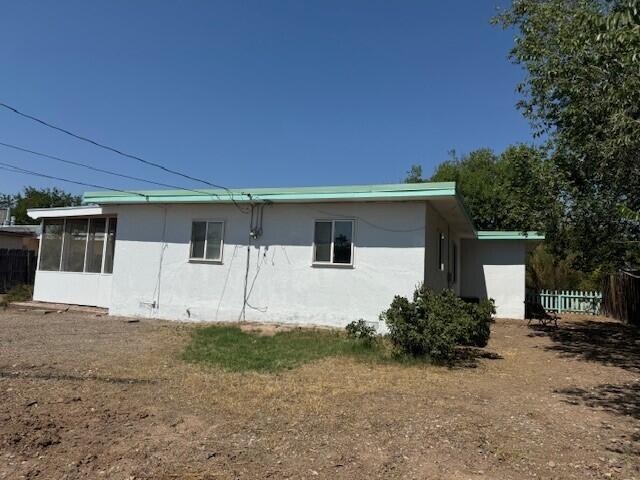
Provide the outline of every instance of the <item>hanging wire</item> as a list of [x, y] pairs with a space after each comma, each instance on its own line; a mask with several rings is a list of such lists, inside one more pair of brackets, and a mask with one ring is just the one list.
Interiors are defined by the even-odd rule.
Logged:
[[[243, 213], [248, 213], [248, 210], [242, 209], [235, 199], [233, 191], [226, 187], [221, 185], [212, 183], [207, 180], [192, 176], [169, 168], [163, 165], [126, 152], [81, 135], [75, 133], [71, 131], [48, 122], [32, 115], [23, 112], [14, 107], [0, 101], [0, 106], [18, 115], [36, 122], [42, 125], [98, 147], [137, 161], [149, 166], [157, 168], [169, 173], [216, 188], [224, 190], [229, 196], [234, 205]], [[247, 195], [241, 191], [240, 195]]]
[[155, 181], [149, 180], [142, 178], [119, 173], [111, 170], [104, 169], [80, 162], [71, 160], [45, 153], [32, 150], [22, 147], [4, 142], [0, 142], [0, 146], [2, 146], [23, 152], [50, 159], [63, 163], [81, 167], [101, 173], [142, 182], [158, 186], [187, 191], [203, 195], [220, 197], [216, 193], [199, 190], [196, 190]]
[[148, 195], [140, 194], [142, 193], [113, 188], [100, 185], [83, 182], [45, 174], [29, 170], [4, 162], [0, 162], [0, 169], [11, 172], [41, 177], [44, 178], [57, 180], [78, 185], [101, 189], [143, 197], [148, 201]]

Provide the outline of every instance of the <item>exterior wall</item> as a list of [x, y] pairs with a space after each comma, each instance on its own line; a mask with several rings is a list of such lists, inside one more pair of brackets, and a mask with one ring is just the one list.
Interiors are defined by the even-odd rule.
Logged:
[[96, 306], [105, 308], [109, 307], [110, 303], [112, 275], [105, 274], [89, 273], [42, 271], [37, 271], [34, 284], [33, 300], [60, 303]]
[[[425, 202], [326, 203], [320, 204], [274, 204], [264, 207], [263, 236], [249, 243], [249, 216], [240, 212], [232, 205], [132, 205], [118, 207], [118, 226], [110, 307], [110, 314], [202, 321], [237, 321], [241, 315], [246, 277], [248, 296], [246, 319], [250, 321], [302, 323], [341, 326], [359, 318], [377, 322], [379, 313], [389, 305], [395, 295], [411, 296], [415, 286], [424, 279]], [[315, 219], [355, 218], [353, 267], [312, 266], [312, 248]], [[195, 219], [225, 220], [222, 263], [189, 262], [191, 223]]]
[[[425, 243], [426, 247], [425, 252], [424, 281], [425, 285], [435, 291], [440, 291], [447, 288], [451, 288], [458, 294], [460, 294], [460, 276], [461, 264], [460, 259], [461, 249], [460, 240], [457, 232], [453, 231], [445, 219], [428, 203], [426, 204], [425, 219], [426, 224], [425, 235]], [[458, 264], [457, 268], [458, 272], [455, 283], [453, 281], [453, 275], [449, 276], [453, 268], [453, 260], [451, 250], [451, 241], [455, 241], [458, 246]], [[444, 271], [439, 269], [439, 236], [441, 233], [445, 235], [446, 239], [443, 252], [443, 260], [445, 267]]]
[[39, 239], [36, 237], [27, 237], [23, 238], [23, 248], [28, 250], [32, 250], [36, 252], [38, 252], [39, 248]]
[[0, 233], [0, 249], [23, 249], [24, 244], [23, 243], [23, 237], [15, 235], [4, 235]]
[[461, 295], [471, 297], [494, 298], [497, 312], [495, 316], [503, 318], [524, 318], [525, 285], [525, 264], [526, 256], [525, 241], [509, 240], [471, 240], [463, 239], [462, 244], [462, 262]]

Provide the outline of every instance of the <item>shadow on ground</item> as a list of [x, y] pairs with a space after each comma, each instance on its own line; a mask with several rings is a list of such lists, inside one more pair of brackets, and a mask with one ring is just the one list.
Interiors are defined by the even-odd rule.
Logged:
[[451, 368], [477, 368], [480, 359], [499, 360], [504, 358], [497, 353], [480, 348], [472, 347], [459, 347], [456, 351], [455, 356], [450, 365]]
[[554, 343], [544, 349], [558, 353], [562, 356], [592, 362], [596, 362], [608, 366], [615, 366], [636, 373], [640, 373], [640, 330], [621, 323], [610, 321], [585, 320], [562, 323], [556, 328], [537, 326], [530, 326], [536, 336], [548, 336]]
[[640, 420], [640, 383], [635, 382], [620, 385], [606, 384], [598, 385], [588, 390], [580, 388], [568, 388], [555, 390], [555, 392], [564, 395], [568, 403], [585, 405], [590, 407], [604, 410], [614, 414], [628, 416]]
[[[609, 321], [585, 319], [586, 320], [562, 322], [557, 328], [537, 326], [531, 326], [533, 336], [547, 336], [553, 343], [542, 348], [548, 351], [555, 352], [564, 357], [621, 368], [635, 374], [640, 374], [640, 330], [615, 321]], [[640, 420], [640, 382], [634, 381], [621, 384], [604, 383], [587, 389], [574, 387], [553, 390], [564, 397], [564, 401], [573, 405], [582, 405], [636, 421]], [[626, 438], [612, 438], [607, 450], [625, 454], [640, 455], [640, 434], [636, 432], [628, 435], [620, 435]]]

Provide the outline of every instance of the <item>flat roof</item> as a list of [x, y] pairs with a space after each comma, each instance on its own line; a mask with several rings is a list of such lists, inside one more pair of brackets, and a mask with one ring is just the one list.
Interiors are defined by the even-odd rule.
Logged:
[[14, 236], [35, 236], [39, 235], [40, 231], [40, 225], [0, 225], [0, 234], [6, 234]]
[[545, 236], [539, 232], [493, 231], [476, 231], [457, 190], [455, 182], [424, 182], [418, 183], [327, 186], [269, 188], [201, 189], [197, 188], [180, 190], [139, 190], [127, 192], [101, 191], [86, 192], [83, 196], [83, 206], [46, 209], [29, 209], [28, 214], [33, 218], [46, 218], [104, 214], [103, 206], [129, 204], [206, 203], [256, 203], [263, 202], [282, 203], [372, 201], [404, 201], [430, 199], [451, 202], [456, 214], [464, 218], [463, 223], [468, 224], [470, 234], [481, 240], [542, 240]]
[[426, 182], [428, 183], [328, 186], [277, 188], [216, 189], [170, 190], [154, 190], [134, 191], [130, 193], [105, 191], [86, 192], [83, 197], [83, 203], [109, 204], [183, 203], [247, 203], [263, 201], [278, 202], [314, 202], [337, 201], [392, 201], [413, 200], [431, 197], [456, 196], [456, 182]]

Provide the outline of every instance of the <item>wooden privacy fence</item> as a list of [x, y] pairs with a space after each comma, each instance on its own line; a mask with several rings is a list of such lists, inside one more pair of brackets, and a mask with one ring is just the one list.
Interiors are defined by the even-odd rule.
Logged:
[[623, 271], [610, 275], [603, 283], [603, 313], [607, 315], [634, 325], [640, 325], [640, 271]]
[[33, 284], [35, 276], [36, 265], [37, 261], [35, 252], [30, 250], [6, 249], [0, 249], [0, 293], [5, 293], [16, 285], [23, 284]]
[[602, 301], [602, 293], [594, 291], [574, 291], [538, 290], [540, 291], [527, 290], [526, 295], [526, 302], [540, 304], [547, 312], [566, 313], [582, 313], [599, 314]]

